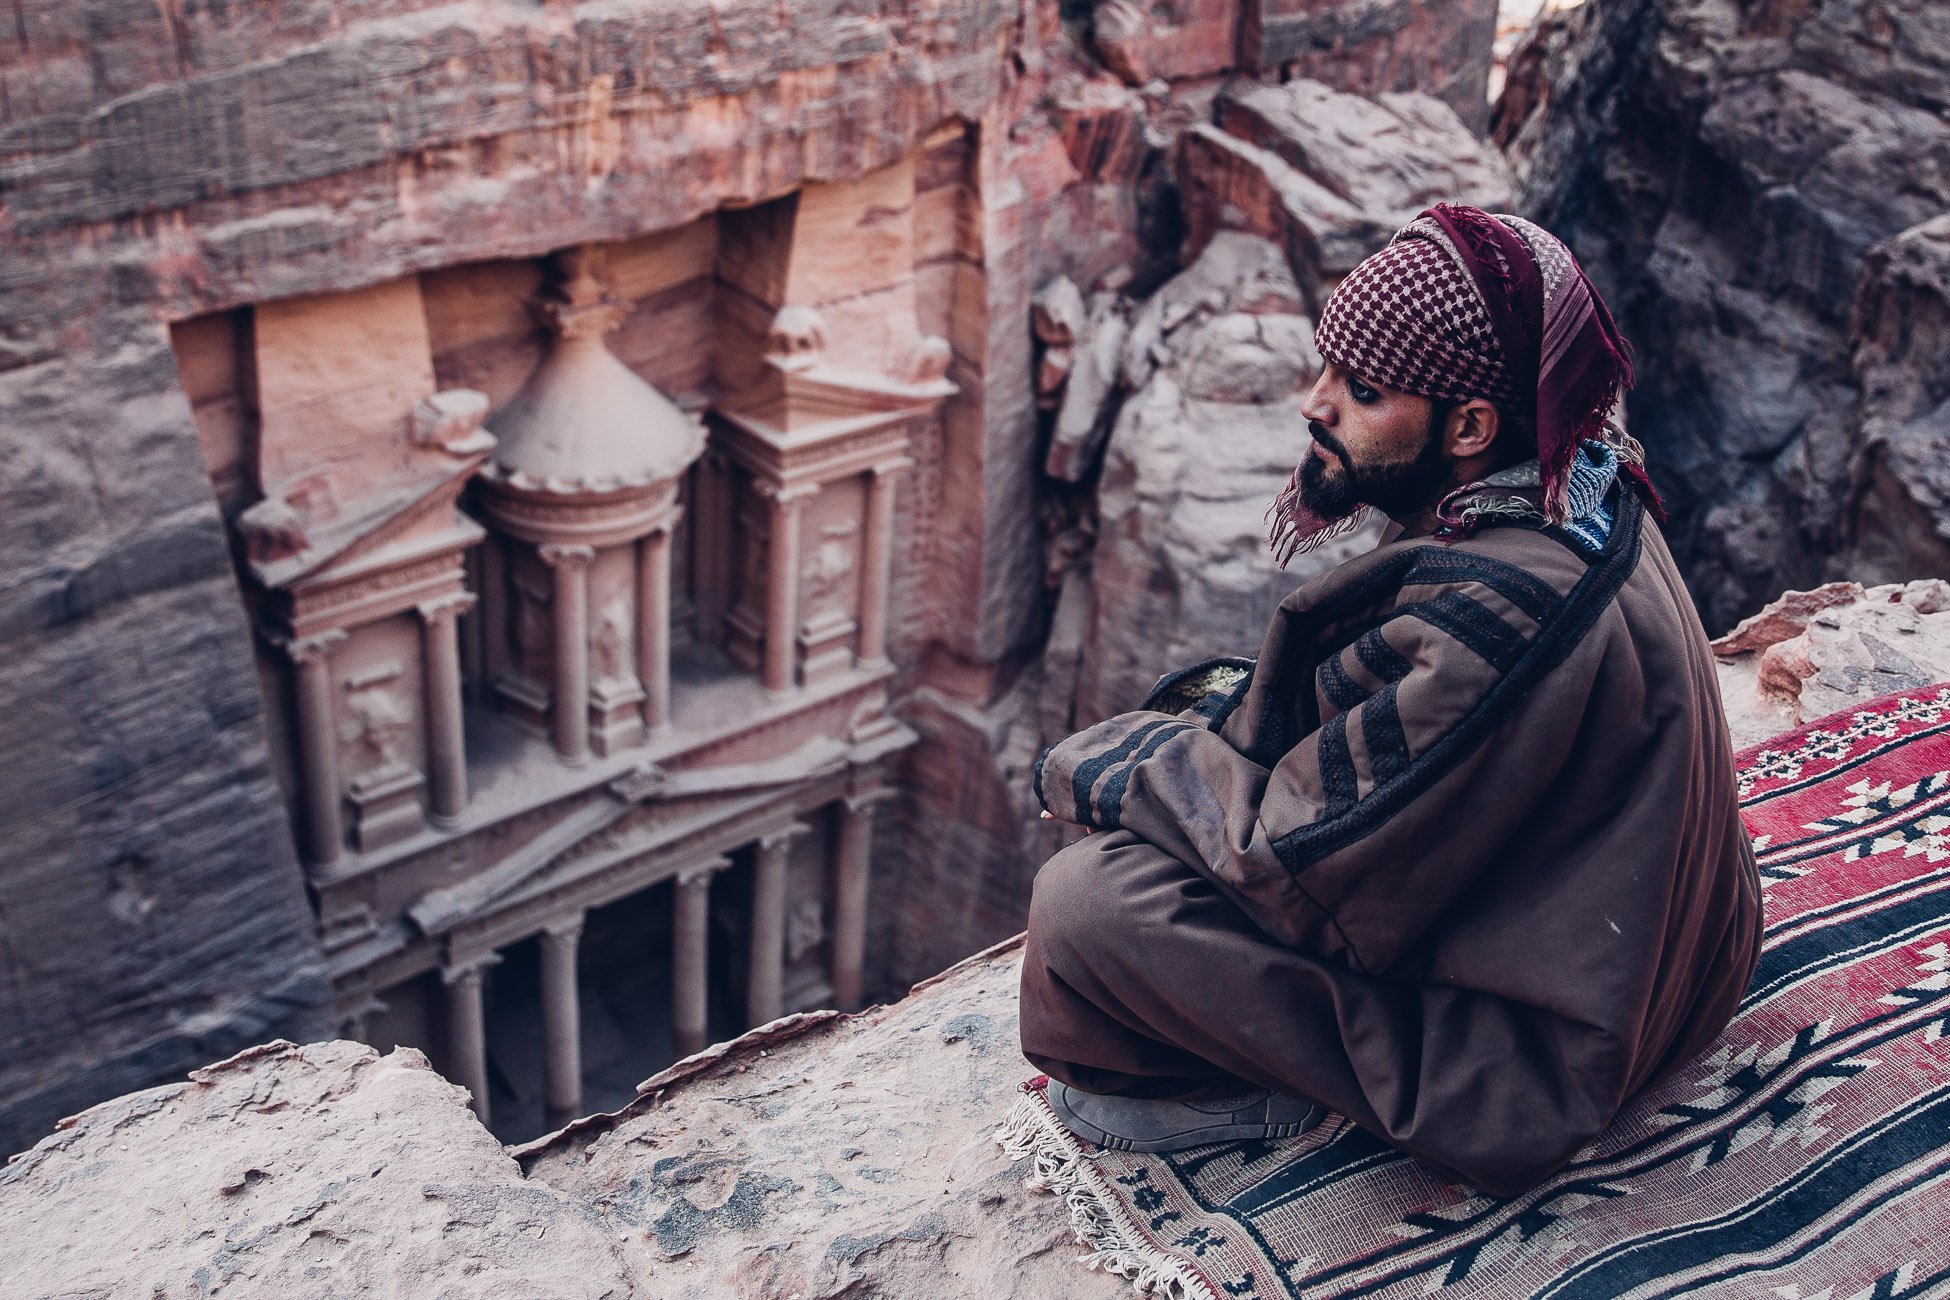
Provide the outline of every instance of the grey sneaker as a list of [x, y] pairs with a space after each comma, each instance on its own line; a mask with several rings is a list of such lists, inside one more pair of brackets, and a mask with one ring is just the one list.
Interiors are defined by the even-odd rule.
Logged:
[[1073, 1133], [1101, 1147], [1138, 1152], [1170, 1152], [1231, 1141], [1283, 1139], [1298, 1136], [1319, 1124], [1326, 1114], [1326, 1109], [1306, 1100], [1258, 1089], [1239, 1096], [1206, 1101], [1182, 1102], [1087, 1094], [1051, 1078], [1045, 1095], [1053, 1111]]

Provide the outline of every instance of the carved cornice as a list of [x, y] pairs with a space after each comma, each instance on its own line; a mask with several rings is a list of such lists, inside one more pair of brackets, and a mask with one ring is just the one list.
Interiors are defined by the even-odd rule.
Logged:
[[516, 483], [500, 475], [491, 462], [481, 471], [481, 506], [496, 528], [529, 543], [589, 541], [599, 545], [629, 540], [674, 521], [679, 479], [671, 478], [595, 492], [582, 492]]

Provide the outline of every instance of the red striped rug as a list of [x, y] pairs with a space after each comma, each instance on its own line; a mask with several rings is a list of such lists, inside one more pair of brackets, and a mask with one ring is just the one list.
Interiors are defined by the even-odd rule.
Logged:
[[1650, 1088], [1560, 1174], [1515, 1200], [1478, 1195], [1337, 1118], [1292, 1142], [1234, 1144], [1157, 1157], [1099, 1150], [1072, 1137], [1046, 1106], [1039, 1079], [1028, 1082], [998, 1137], [1012, 1157], [1032, 1162], [1032, 1180], [1063, 1197], [1090, 1264], [1129, 1276], [1141, 1290], [1199, 1300], [1423, 1296], [1573, 1300], [1699, 1296], [1791, 1300], [1896, 1300], [1950, 1295], [1950, 685], [1888, 696], [1738, 755], [1743, 813], [1761, 860], [1768, 928], [1759, 969], [1740, 1012], [1715, 1049]]

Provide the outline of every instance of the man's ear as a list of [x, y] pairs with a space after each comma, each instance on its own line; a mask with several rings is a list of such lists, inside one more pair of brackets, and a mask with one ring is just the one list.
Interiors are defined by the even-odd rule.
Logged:
[[1491, 450], [1499, 431], [1500, 417], [1496, 407], [1488, 400], [1477, 398], [1460, 403], [1450, 411], [1445, 427], [1445, 449], [1452, 458], [1462, 460], [1486, 454]]

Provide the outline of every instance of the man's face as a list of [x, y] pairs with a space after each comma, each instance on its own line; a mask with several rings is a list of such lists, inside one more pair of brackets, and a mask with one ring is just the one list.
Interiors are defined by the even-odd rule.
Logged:
[[1302, 502], [1324, 520], [1344, 518], [1365, 503], [1403, 522], [1431, 509], [1451, 484], [1453, 466], [1443, 449], [1440, 413], [1428, 399], [1370, 384], [1329, 361], [1301, 407], [1314, 441], [1300, 468], [1299, 488]]

